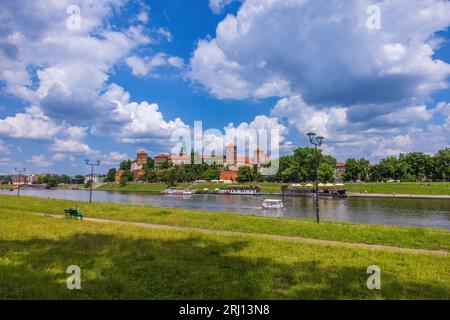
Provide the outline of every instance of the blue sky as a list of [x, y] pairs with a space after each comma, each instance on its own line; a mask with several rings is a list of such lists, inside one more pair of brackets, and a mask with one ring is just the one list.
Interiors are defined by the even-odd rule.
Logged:
[[[176, 144], [174, 132], [182, 131], [191, 132], [195, 121], [202, 121], [204, 130], [214, 128], [221, 132], [234, 134], [238, 139], [254, 129], [278, 129], [281, 135], [280, 153], [287, 153], [296, 147], [306, 145], [305, 133], [313, 130], [327, 137], [324, 150], [340, 160], [355, 156], [368, 158], [375, 162], [382, 157], [413, 151], [433, 153], [450, 145], [450, 92], [448, 85], [450, 70], [450, 2], [438, 0], [347, 1], [344, 7], [340, 1], [332, 1], [198, 0], [194, 1], [76, 0], [49, 3], [45, 1], [7, 0], [0, 4], [0, 153], [0, 174], [12, 173], [15, 167], [27, 167], [29, 172], [85, 173], [84, 158], [103, 160], [102, 172], [143, 148], [154, 154], [171, 151]], [[380, 25], [372, 29], [366, 23], [373, 16], [366, 10], [375, 3], [380, 9]], [[218, 148], [224, 143], [216, 133], [206, 133], [204, 139]], [[74, 5], [81, 10], [79, 14], [67, 8]]]

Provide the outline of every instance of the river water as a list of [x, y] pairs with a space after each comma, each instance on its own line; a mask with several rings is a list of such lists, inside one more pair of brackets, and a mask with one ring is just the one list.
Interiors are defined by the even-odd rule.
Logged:
[[[450, 229], [450, 200], [408, 199], [350, 198], [346, 199], [320, 199], [321, 220], [343, 221], [372, 224], [415, 226]], [[180, 196], [166, 196], [144, 193], [130, 193], [99, 191], [93, 191], [93, 201], [131, 204], [140, 205], [149, 205], [161, 207], [196, 209], [225, 212], [235, 212], [265, 216], [280, 217], [315, 219], [315, 200], [311, 198], [288, 198], [283, 199], [285, 210], [264, 210], [260, 207], [265, 198], [281, 199], [281, 196], [228, 196], [206, 195]], [[21, 195], [48, 198], [54, 198], [85, 201], [89, 201], [89, 191], [79, 190], [40, 190], [30, 189], [21, 191]], [[1, 190], [0, 194], [13, 194], [6, 190]]]

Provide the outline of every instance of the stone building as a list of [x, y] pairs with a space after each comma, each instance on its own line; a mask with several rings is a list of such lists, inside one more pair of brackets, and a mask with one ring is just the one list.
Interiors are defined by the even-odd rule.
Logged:
[[[148, 153], [144, 150], [140, 150], [137, 154], [136, 158], [131, 164], [131, 168], [130, 170], [133, 175], [134, 179], [137, 180], [143, 175], [145, 174], [145, 169], [147, 165], [148, 161]], [[118, 170], [116, 173], [115, 177], [115, 181], [118, 182], [121, 180], [123, 174], [123, 170]]]
[[341, 183], [343, 182], [343, 178], [346, 168], [346, 163], [344, 162], [337, 162], [335, 168], [335, 182], [337, 183]]
[[231, 181], [235, 182], [237, 181], [238, 173], [237, 171], [221, 171], [220, 176], [220, 180], [225, 181]]
[[259, 167], [266, 162], [270, 161], [270, 158], [261, 148], [257, 147], [253, 152], [253, 159], [248, 156], [239, 156], [237, 152], [237, 146], [233, 144], [229, 144], [226, 148], [225, 162], [224, 164], [226, 168], [230, 171], [238, 171], [240, 167], [245, 166], [257, 165]]
[[157, 156], [155, 156], [154, 161], [155, 167], [158, 168], [162, 166], [164, 164], [162, 163], [168, 162], [169, 164], [171, 163], [171, 159], [170, 155], [165, 154], [161, 154]]

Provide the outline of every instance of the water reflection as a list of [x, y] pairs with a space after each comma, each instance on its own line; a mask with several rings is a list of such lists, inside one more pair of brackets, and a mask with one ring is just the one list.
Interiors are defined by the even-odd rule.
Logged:
[[[375, 224], [422, 226], [450, 229], [450, 200], [402, 199], [387, 199], [351, 198], [335, 200], [325, 199], [320, 199], [321, 216], [322, 220], [346, 221]], [[164, 196], [141, 193], [127, 193], [100, 191], [95, 191], [93, 197], [95, 201], [144, 205], [179, 208], [198, 209], [220, 212], [235, 212], [275, 217], [283, 217], [315, 219], [315, 203], [313, 198], [286, 198], [284, 200], [285, 210], [263, 210], [261, 206], [266, 197], [244, 196], [226, 196], [204, 195], [180, 196]], [[23, 190], [22, 195], [85, 201], [89, 201], [89, 192], [82, 190]], [[6, 190], [1, 190], [1, 194], [12, 194]], [[282, 197], [272, 196], [269, 198], [280, 199]]]

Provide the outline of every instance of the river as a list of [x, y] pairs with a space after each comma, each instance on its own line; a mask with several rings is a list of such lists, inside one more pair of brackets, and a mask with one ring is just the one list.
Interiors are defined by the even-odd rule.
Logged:
[[[336, 200], [332, 199], [320, 199], [321, 220], [344, 221], [371, 224], [414, 226], [450, 229], [450, 200], [408, 199], [349, 198]], [[310, 198], [287, 198], [283, 199], [285, 210], [262, 210], [261, 205], [265, 198], [281, 199], [281, 196], [222, 196], [210, 195], [176, 196], [166, 196], [144, 193], [131, 193], [100, 191], [93, 191], [93, 201], [131, 204], [140, 205], [149, 205], [163, 207], [198, 209], [211, 211], [234, 212], [264, 216], [315, 219], [315, 200]], [[30, 189], [21, 191], [21, 195], [84, 201], [89, 201], [89, 192], [82, 190], [45, 190]], [[14, 194], [6, 190], [1, 190], [0, 194]]]

